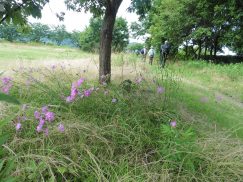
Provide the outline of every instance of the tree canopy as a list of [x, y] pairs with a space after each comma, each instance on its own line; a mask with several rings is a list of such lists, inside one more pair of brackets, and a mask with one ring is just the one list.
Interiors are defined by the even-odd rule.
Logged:
[[4, 21], [11, 22], [18, 24], [24, 24], [27, 22], [27, 18], [28, 16], [32, 16], [35, 18], [40, 18], [41, 16], [41, 11], [43, 8], [45, 4], [49, 2], [49, 0], [5, 0], [1, 0], [0, 3], [0, 24], [4, 22]]
[[174, 45], [175, 49], [184, 44], [187, 49], [189, 45], [198, 45], [197, 50], [191, 50], [197, 58], [200, 58], [203, 50], [205, 55], [208, 53], [215, 56], [218, 51], [221, 51], [222, 47], [226, 46], [238, 53], [243, 53], [243, 40], [238, 38], [242, 33], [243, 12], [242, 8], [243, 6], [243, 2], [239, 0], [213, 1], [208, 0], [154, 0], [153, 9], [150, 13], [151, 22], [150, 32], [152, 35], [152, 42], [155, 44], [159, 44], [166, 39], [167, 39]]

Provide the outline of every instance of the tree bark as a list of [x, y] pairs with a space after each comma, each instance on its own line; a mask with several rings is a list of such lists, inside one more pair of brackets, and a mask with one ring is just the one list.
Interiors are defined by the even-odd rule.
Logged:
[[216, 58], [216, 56], [218, 48], [218, 37], [216, 37], [214, 41], [214, 58]]
[[197, 58], [198, 60], [201, 59], [202, 45], [202, 43], [200, 39], [199, 41], [198, 45], [199, 43], [198, 54]]
[[204, 57], [205, 59], [207, 55], [208, 43], [208, 38], [206, 36], [205, 41], [205, 46], [204, 53]]
[[116, 17], [117, 12], [122, 1], [123, 0], [107, 0], [107, 6], [106, 8], [102, 26], [100, 36], [100, 40], [99, 59], [99, 79], [100, 83], [106, 82], [110, 82], [111, 76], [111, 51], [112, 39], [112, 35]]

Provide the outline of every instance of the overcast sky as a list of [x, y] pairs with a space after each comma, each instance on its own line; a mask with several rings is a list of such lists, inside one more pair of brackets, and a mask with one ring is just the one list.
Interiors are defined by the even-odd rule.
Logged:
[[[42, 18], [40, 19], [35, 19], [31, 17], [29, 19], [30, 22], [39, 22], [44, 24], [53, 25], [59, 25], [64, 24], [66, 27], [68, 31], [78, 30], [81, 31], [89, 24], [89, 19], [93, 16], [89, 13], [79, 12], [79, 13], [71, 11], [67, 11], [64, 2], [64, 0], [50, 0], [50, 3], [45, 6], [42, 12]], [[138, 18], [136, 14], [132, 13], [129, 13], [125, 10], [129, 7], [131, 0], [123, 0], [122, 4], [121, 5], [117, 16], [119, 17], [123, 17], [124, 18], [130, 23], [134, 21], [138, 21]], [[64, 12], [66, 13], [65, 17], [64, 22], [60, 22], [56, 16], [56, 13], [61, 13], [59, 12]]]

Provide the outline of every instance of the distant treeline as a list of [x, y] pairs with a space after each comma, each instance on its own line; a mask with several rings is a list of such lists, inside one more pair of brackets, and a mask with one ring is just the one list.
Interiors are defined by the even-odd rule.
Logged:
[[36, 42], [48, 44], [60, 45], [64, 45], [72, 47], [79, 47], [78, 41], [78, 37], [80, 33], [81, 32], [74, 32], [70, 33], [66, 31], [66, 27], [64, 25], [58, 26], [50, 26], [38, 23], [35, 23], [23, 26], [17, 25], [11, 23], [9, 24], [4, 24], [0, 25], [0, 39], [3, 39], [12, 42]]
[[[57, 26], [49, 26], [44, 24], [38, 23], [34, 23], [22, 26], [20, 25], [16, 25], [12, 23], [6, 24], [0, 24], [0, 38], [12, 42], [37, 42], [46, 44], [63, 45], [73, 47], [77, 47], [85, 51], [96, 52], [99, 50], [100, 34], [102, 19], [100, 18], [91, 18], [89, 26], [85, 28], [85, 30], [81, 32], [75, 31], [71, 32], [71, 33], [67, 31], [65, 25]], [[119, 52], [123, 51], [127, 47], [129, 40], [129, 34], [127, 22], [124, 18], [117, 18], [114, 29], [113, 33], [113, 37], [112, 48], [114, 52]]]

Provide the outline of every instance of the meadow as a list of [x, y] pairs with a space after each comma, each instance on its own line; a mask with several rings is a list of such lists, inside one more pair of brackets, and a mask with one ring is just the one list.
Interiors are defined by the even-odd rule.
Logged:
[[9, 95], [17, 99], [21, 104], [16, 104], [4, 102], [0, 102], [0, 143], [3, 147], [0, 151], [0, 181], [97, 181], [165, 181], [213, 181], [243, 181], [243, 149], [242, 140], [243, 136], [242, 75], [243, 64], [227, 65], [215, 65], [208, 63], [191, 61], [170, 63], [163, 71], [156, 65], [150, 66], [135, 55], [125, 54], [112, 54], [112, 84], [98, 84], [97, 79], [97, 56], [93, 54], [87, 54], [75, 49], [36, 45], [14, 44], [5, 42], [0, 44], [0, 69], [5, 71], [1, 76], [1, 89], [9, 90]]

